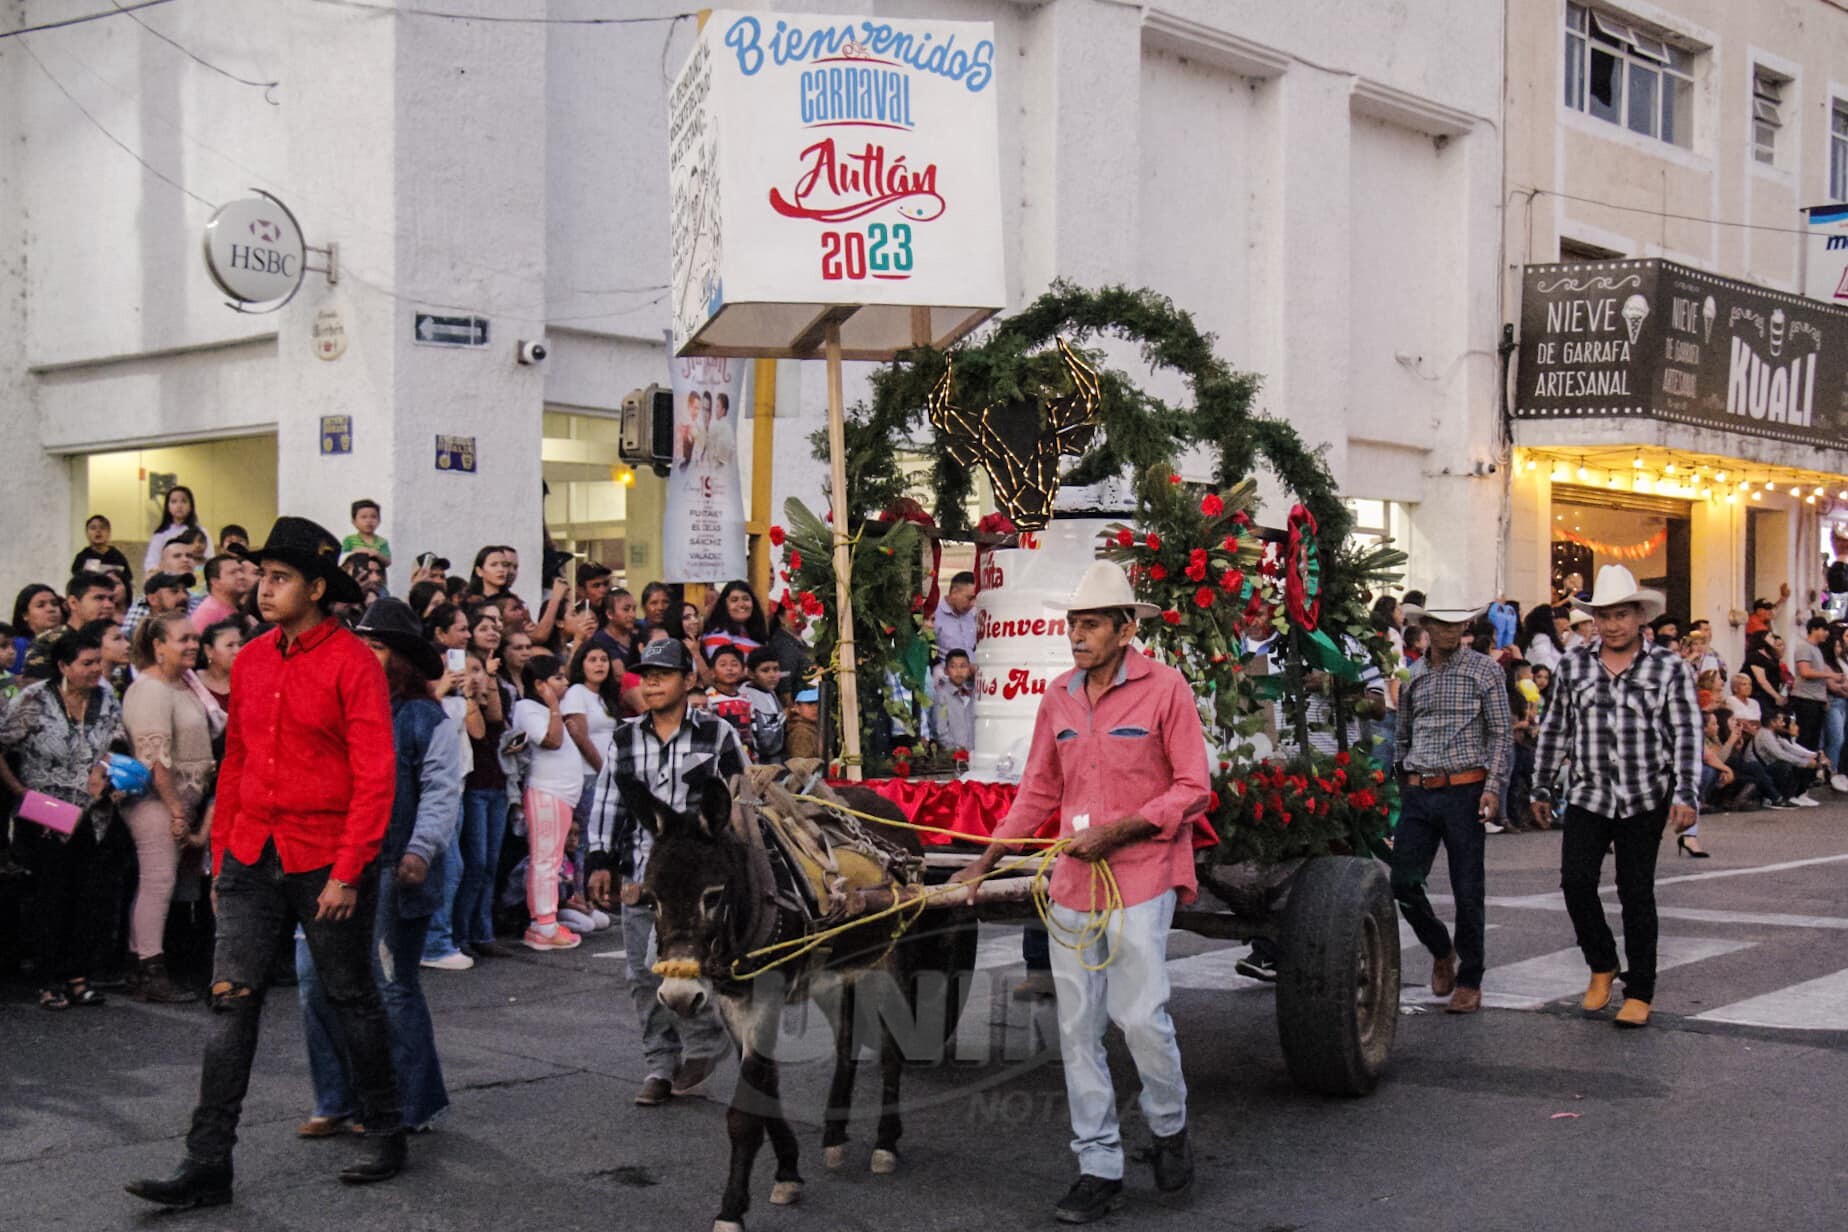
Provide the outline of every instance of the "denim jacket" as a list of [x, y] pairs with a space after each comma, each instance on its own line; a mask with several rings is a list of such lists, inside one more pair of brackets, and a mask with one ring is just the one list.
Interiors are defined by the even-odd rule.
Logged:
[[422, 857], [430, 870], [421, 886], [398, 888], [399, 915], [409, 918], [431, 915], [441, 902], [444, 882], [443, 856], [459, 823], [463, 773], [460, 752], [460, 734], [435, 700], [422, 698], [393, 703], [393, 722], [396, 751], [396, 789], [390, 821], [380, 849], [380, 876], [394, 879], [399, 858], [408, 853]]

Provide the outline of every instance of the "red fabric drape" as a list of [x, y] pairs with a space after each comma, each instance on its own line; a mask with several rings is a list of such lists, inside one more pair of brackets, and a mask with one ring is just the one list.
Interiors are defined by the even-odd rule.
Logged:
[[[1011, 806], [1018, 790], [1015, 784], [965, 780], [880, 779], [860, 783], [898, 806], [912, 824], [938, 828], [978, 837], [989, 835]], [[1193, 843], [1196, 850], [1216, 845], [1219, 837], [1203, 817], [1195, 819]], [[926, 834], [920, 836], [925, 846], [946, 846], [953, 841], [948, 835]], [[1038, 837], [1055, 837], [1058, 832], [1057, 818], [1051, 818], [1036, 832]], [[831, 785], [838, 787], [851, 785], [839, 780]]]

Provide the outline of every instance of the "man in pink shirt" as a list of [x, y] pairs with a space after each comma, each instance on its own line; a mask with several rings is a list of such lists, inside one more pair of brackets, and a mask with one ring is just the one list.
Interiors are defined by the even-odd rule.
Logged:
[[208, 593], [194, 611], [194, 622], [200, 633], [220, 622], [237, 616], [252, 584], [242, 558], [231, 554], [221, 554], [206, 561], [204, 571]]
[[[1056, 861], [1051, 879], [1052, 956], [1066, 1088], [1081, 1176], [1054, 1210], [1062, 1223], [1088, 1223], [1104, 1216], [1122, 1202], [1124, 1160], [1115, 1097], [1102, 1036], [1110, 1020], [1122, 1031], [1142, 1081], [1141, 1108], [1154, 1140], [1152, 1156], [1158, 1189], [1175, 1193], [1192, 1182], [1193, 1164], [1185, 1133], [1185, 1086], [1173, 1023], [1168, 1012], [1167, 941], [1175, 908], [1198, 894], [1191, 835], [1210, 798], [1205, 743], [1194, 694], [1180, 673], [1131, 650], [1138, 622], [1158, 609], [1137, 601], [1127, 575], [1113, 562], [1097, 562], [1065, 604], [1075, 667], [1047, 686], [1016, 801], [994, 832], [999, 839], [1026, 839], [1055, 813], [1069, 845]], [[1096, 865], [1106, 859], [1121, 892], [1122, 909], [1111, 913], [1080, 949], [1071, 944], [1093, 911], [1104, 907]], [[999, 843], [956, 877], [965, 881], [986, 874], [1004, 857]]]

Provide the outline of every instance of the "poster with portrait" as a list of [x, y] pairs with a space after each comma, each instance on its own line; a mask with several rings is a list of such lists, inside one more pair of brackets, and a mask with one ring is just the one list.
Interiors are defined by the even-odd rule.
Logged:
[[741, 484], [737, 455], [737, 426], [744, 408], [746, 359], [686, 357], [672, 360], [672, 389], [675, 407], [672, 465], [667, 479], [663, 531], [663, 581], [718, 583], [745, 576], [746, 542]]

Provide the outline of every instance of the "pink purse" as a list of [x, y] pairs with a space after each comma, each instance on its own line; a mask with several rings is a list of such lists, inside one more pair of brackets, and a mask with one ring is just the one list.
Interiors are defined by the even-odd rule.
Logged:
[[73, 833], [83, 813], [83, 809], [78, 806], [37, 791], [26, 791], [17, 811], [18, 817], [67, 836]]

